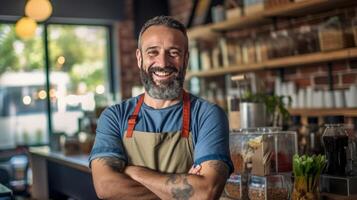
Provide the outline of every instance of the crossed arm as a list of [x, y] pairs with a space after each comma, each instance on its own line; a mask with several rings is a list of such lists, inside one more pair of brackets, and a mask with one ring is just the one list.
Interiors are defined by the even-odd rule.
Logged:
[[125, 166], [124, 162], [118, 159], [110, 157], [105, 157], [92, 160], [92, 171], [95, 189], [99, 198], [104, 199], [176, 199], [180, 200], [193, 199], [218, 199], [223, 189], [229, 174], [227, 165], [223, 162], [214, 160], [203, 162], [199, 171], [191, 170], [186, 174], [166, 174], [157, 172], [144, 167], [134, 166]]

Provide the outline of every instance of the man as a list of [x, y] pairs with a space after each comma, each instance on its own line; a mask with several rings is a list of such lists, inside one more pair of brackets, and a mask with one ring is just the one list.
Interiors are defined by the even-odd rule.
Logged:
[[108, 108], [102, 113], [98, 122], [97, 132], [94, 146], [91, 153], [90, 160], [94, 184], [98, 197], [104, 199], [198, 199], [218, 199], [224, 187], [226, 181], [233, 169], [229, 154], [228, 122], [224, 112], [217, 106], [190, 94], [183, 90], [183, 84], [189, 56], [188, 49], [188, 40], [185, 27], [179, 22], [167, 16], [160, 16], [147, 21], [140, 32], [136, 54], [141, 77], [145, 90], [144, 94]]

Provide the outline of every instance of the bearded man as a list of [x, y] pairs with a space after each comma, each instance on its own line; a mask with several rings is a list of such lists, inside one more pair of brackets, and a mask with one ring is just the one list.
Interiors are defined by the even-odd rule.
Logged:
[[95, 143], [89, 159], [96, 193], [100, 199], [181, 199], [219, 199], [226, 181], [233, 169], [229, 151], [229, 130], [227, 117], [221, 108], [187, 92], [183, 89], [183, 85], [189, 57], [188, 44], [188, 39], [185, 27], [179, 21], [167, 16], [158, 16], [146, 22], [140, 32], [136, 54], [141, 79], [145, 89], [145, 93], [107, 108], [101, 115], [98, 121]]

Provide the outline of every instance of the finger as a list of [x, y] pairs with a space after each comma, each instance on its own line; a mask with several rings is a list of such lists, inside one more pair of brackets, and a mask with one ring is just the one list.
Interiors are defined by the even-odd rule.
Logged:
[[200, 174], [201, 166], [199, 165], [195, 165], [197, 166], [193, 166], [190, 170], [189, 173], [192, 174], [199, 175]]
[[195, 173], [194, 172], [195, 166], [192, 166], [189, 171], [188, 173], [191, 174]]

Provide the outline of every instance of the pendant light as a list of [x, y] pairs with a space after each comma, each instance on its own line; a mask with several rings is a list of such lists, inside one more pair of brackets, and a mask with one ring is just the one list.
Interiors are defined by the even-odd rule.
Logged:
[[43, 21], [47, 19], [52, 13], [52, 6], [49, 0], [28, 0], [25, 7], [25, 15], [37, 21]]
[[18, 37], [25, 40], [32, 38], [35, 34], [37, 26], [37, 25], [36, 21], [28, 17], [23, 17], [17, 21], [15, 27], [15, 31]]

